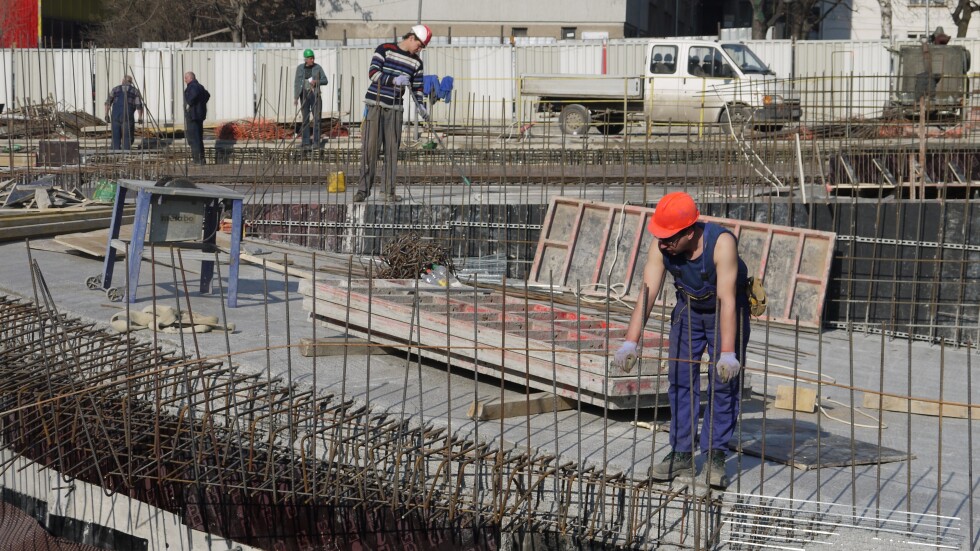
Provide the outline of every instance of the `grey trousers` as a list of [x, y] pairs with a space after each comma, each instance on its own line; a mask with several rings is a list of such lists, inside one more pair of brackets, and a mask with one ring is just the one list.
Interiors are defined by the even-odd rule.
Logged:
[[378, 159], [382, 149], [384, 153], [384, 164], [383, 177], [385, 195], [395, 194], [396, 166], [401, 137], [403, 114], [402, 110], [382, 108], [376, 104], [368, 107], [368, 113], [362, 124], [361, 171], [357, 189], [369, 195], [373, 186]]

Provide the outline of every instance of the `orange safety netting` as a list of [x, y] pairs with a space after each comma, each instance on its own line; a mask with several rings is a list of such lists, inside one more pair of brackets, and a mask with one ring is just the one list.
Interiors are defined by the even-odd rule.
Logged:
[[240, 119], [219, 124], [215, 129], [215, 138], [221, 140], [274, 140], [287, 139], [291, 137], [291, 132], [273, 120], [258, 118], [251, 119]]

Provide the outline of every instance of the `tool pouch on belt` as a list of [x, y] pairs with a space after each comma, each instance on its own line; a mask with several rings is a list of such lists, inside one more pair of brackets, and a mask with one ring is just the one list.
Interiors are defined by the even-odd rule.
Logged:
[[754, 277], [749, 277], [746, 286], [748, 300], [751, 315], [758, 317], [764, 315], [767, 309], [767, 295], [761, 280]]

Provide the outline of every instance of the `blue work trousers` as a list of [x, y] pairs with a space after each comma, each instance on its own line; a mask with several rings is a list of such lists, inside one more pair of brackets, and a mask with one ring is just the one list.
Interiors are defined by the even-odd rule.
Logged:
[[301, 133], [303, 146], [308, 147], [319, 148], [321, 137], [322, 101], [319, 93], [305, 92], [301, 103], [302, 117], [302, 122]]
[[113, 117], [111, 120], [112, 140], [112, 150], [130, 150], [134, 139], [135, 129], [135, 120], [130, 117], [127, 121]]
[[[700, 433], [700, 448], [703, 453], [712, 450], [727, 450], [727, 444], [733, 434], [739, 411], [739, 394], [742, 378], [741, 373], [725, 384], [717, 376], [715, 365], [720, 349], [720, 334], [716, 332], [717, 318], [716, 312], [697, 312], [688, 307], [686, 303], [679, 299], [671, 314], [671, 328], [669, 344], [669, 403], [671, 411], [670, 438], [671, 447], [678, 452], [696, 452], [695, 442], [701, 399], [701, 384], [700, 369], [702, 355], [706, 348], [710, 359], [708, 375], [709, 386], [707, 390], [709, 394]], [[736, 317], [736, 356], [744, 363], [745, 346], [750, 334], [748, 306], [738, 305]]]

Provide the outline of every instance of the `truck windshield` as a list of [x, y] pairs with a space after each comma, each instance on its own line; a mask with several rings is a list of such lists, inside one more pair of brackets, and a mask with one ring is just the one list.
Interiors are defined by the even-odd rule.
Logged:
[[734, 43], [735, 44], [723, 44], [722, 47], [740, 68], [744, 74], [768, 74], [772, 73], [766, 64], [762, 62], [760, 58], [746, 45]]

